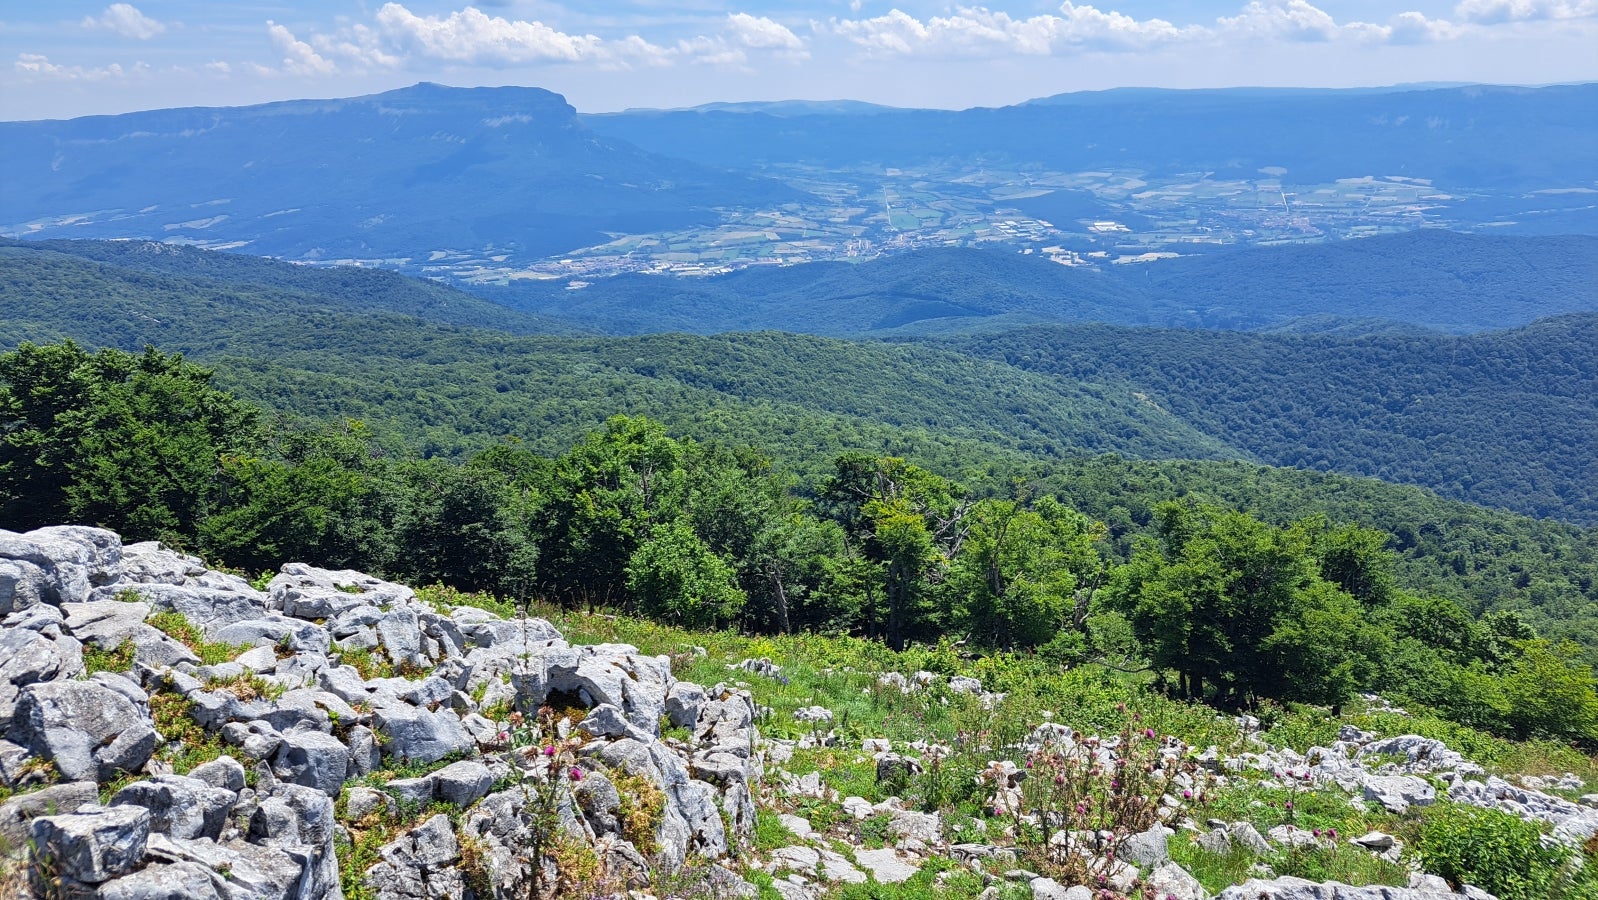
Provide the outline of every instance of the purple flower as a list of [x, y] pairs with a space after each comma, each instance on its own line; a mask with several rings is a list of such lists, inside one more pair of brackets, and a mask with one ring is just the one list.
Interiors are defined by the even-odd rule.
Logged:
[[576, 767], [572, 767], [569, 773], [570, 779], [574, 782], [582, 781], [583, 773], [581, 769]]
[[1147, 728], [1144, 733], [1146, 738], [1153, 739], [1156, 735], [1155, 730], [1151, 728]]
[[1184, 789], [1182, 793], [1183, 799], [1187, 800], [1191, 800], [1193, 796], [1193, 792], [1189, 789]]
[[552, 745], [546, 745], [543, 749], [544, 756], [549, 757], [553, 757], [555, 754], [555, 747]]

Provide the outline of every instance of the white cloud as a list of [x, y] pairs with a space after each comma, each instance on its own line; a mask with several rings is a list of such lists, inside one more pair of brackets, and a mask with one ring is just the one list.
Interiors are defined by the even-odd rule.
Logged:
[[602, 42], [597, 36], [566, 34], [537, 21], [513, 20], [487, 15], [471, 6], [444, 16], [418, 16], [400, 4], [391, 2], [384, 5], [376, 14], [377, 26], [390, 41], [429, 59], [475, 65], [506, 65], [550, 61], [574, 62], [599, 56]]
[[1361, 22], [1355, 22], [1339, 25], [1331, 15], [1304, 0], [1289, 0], [1285, 2], [1251, 0], [1236, 17], [1220, 17], [1216, 23], [1222, 31], [1258, 38], [1304, 42], [1323, 42], [1345, 37], [1372, 39], [1385, 39], [1387, 32], [1383, 27]]
[[88, 16], [82, 20], [81, 25], [86, 28], [110, 30], [126, 38], [141, 40], [147, 40], [166, 31], [166, 25], [145, 15], [132, 5], [125, 3], [117, 3], [109, 6], [100, 17]]
[[805, 47], [804, 42], [787, 27], [769, 18], [750, 15], [746, 13], [733, 13], [728, 16], [727, 30], [738, 43], [747, 48], [772, 50], [803, 51]]
[[1455, 7], [1455, 15], [1464, 21], [1487, 25], [1524, 21], [1572, 19], [1598, 16], [1598, 3], [1593, 0], [1463, 0]]
[[1431, 19], [1418, 12], [1406, 12], [1396, 15], [1391, 19], [1387, 28], [1387, 39], [1393, 44], [1413, 44], [1434, 42], [1448, 40], [1459, 36], [1460, 29], [1448, 21], [1439, 19]]
[[334, 57], [350, 64], [356, 69], [391, 68], [399, 65], [402, 61], [399, 56], [385, 50], [383, 37], [374, 29], [362, 24], [357, 24], [334, 35], [315, 35], [311, 41], [317, 52], [326, 57]]
[[634, 63], [649, 66], [665, 66], [671, 64], [674, 54], [672, 49], [654, 44], [637, 35], [632, 35], [619, 41], [608, 42], [605, 46], [608, 59], [607, 68], [629, 68]]
[[982, 55], [1012, 53], [1043, 55], [1051, 51], [1052, 43], [1066, 33], [1065, 20], [1047, 14], [1019, 20], [1006, 14], [978, 7], [957, 9], [951, 16], [932, 17], [923, 22], [896, 8], [884, 15], [867, 19], [847, 20], [831, 19], [826, 27], [874, 55]]
[[1137, 47], [1201, 36], [1205, 30], [1196, 26], [1178, 27], [1168, 21], [1156, 18], [1140, 20], [1116, 11], [1105, 12], [1086, 4], [1078, 5], [1066, 0], [1060, 7], [1067, 24], [1067, 39], [1076, 43], [1108, 46]]
[[[1058, 14], [1018, 18], [982, 7], [959, 7], [951, 15], [919, 19], [897, 8], [884, 15], [861, 19], [834, 19], [815, 25], [816, 29], [843, 37], [872, 56], [1047, 55], [1069, 50], [1134, 51], [1167, 44], [1246, 39], [1277, 42], [1330, 42], [1334, 41], [1416, 43], [1444, 40], [1459, 36], [1457, 26], [1413, 11], [1396, 15], [1386, 25], [1357, 21], [1342, 22], [1306, 0], [1251, 0], [1234, 16], [1219, 17], [1211, 24], [1178, 24], [1159, 18], [1139, 19], [1115, 10], [1064, 0]], [[1464, 0], [1468, 3], [1525, 3], [1539, 0]], [[1598, 5], [1598, 0], [1583, 0], [1582, 6]]]
[[[101, 67], [63, 66], [51, 63], [45, 55], [24, 53], [18, 55], [13, 68], [20, 75], [30, 80], [89, 81], [99, 81], [122, 78], [127, 72], [121, 65], [114, 63]], [[137, 68], [143, 68], [142, 64]]]
[[282, 63], [284, 71], [297, 75], [328, 75], [334, 73], [337, 68], [334, 63], [322, 56], [309, 44], [297, 39], [289, 29], [268, 19], [267, 25], [269, 34], [273, 42], [284, 55]]
[[672, 55], [694, 63], [741, 69], [746, 69], [748, 56], [743, 49], [730, 45], [726, 39], [720, 36], [697, 36], [690, 39], [680, 40], [671, 50]]

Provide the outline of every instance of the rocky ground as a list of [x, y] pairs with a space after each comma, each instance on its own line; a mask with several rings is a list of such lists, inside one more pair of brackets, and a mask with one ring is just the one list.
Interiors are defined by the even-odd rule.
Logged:
[[[182, 898], [470, 898], [637, 894], [813, 900], [852, 884], [898, 885], [928, 871], [981, 873], [989, 895], [1094, 900], [1095, 890], [1026, 871], [1016, 845], [1022, 831], [1051, 826], [1026, 781], [1039, 765], [1111, 767], [1134, 756], [1130, 739], [1084, 735], [1041, 721], [1020, 748], [998, 748], [982, 780], [993, 823], [963, 823], [958, 834], [939, 813], [914, 810], [900, 800], [839, 796], [827, 772], [795, 770], [795, 753], [840, 745], [830, 708], [811, 705], [792, 714], [809, 732], [796, 740], [763, 740], [756, 726], [764, 711], [739, 679], [781, 678], [779, 664], [747, 659], [710, 687], [676, 679], [670, 660], [619, 643], [572, 647], [549, 621], [425, 603], [411, 589], [359, 573], [288, 564], [262, 588], [152, 543], [128, 544], [103, 529], [60, 527], [0, 535], [0, 841], [8, 862], [0, 893], [114, 900]], [[1303, 754], [1263, 746], [1231, 756], [1162, 738], [1146, 748], [1150, 776], [1164, 779], [1147, 828], [1130, 835], [1055, 832], [1050, 846], [1107, 891], [1189, 900], [1208, 895], [1169, 853], [1168, 840], [1184, 830], [1218, 853], [1267, 853], [1274, 847], [1352, 840], [1362, 851], [1400, 861], [1402, 844], [1383, 833], [1341, 836], [1197, 818], [1196, 795], [1245, 778], [1339, 793], [1396, 813], [1446, 797], [1550, 823], [1553, 839], [1579, 844], [1598, 833], [1598, 797], [1575, 802], [1544, 791], [1572, 785], [1507, 783], [1436, 741], [1412, 735], [1381, 740], [1348, 727], [1335, 743]], [[1354, 888], [1260, 873], [1222, 898], [1438, 900], [1459, 895], [1443, 880], [1416, 872], [1407, 887]], [[868, 739], [857, 747], [883, 785], [919, 777], [949, 750], [934, 743]], [[928, 689], [940, 675], [883, 673], [879, 688], [907, 693]], [[760, 809], [782, 809], [779, 847], [755, 838]], [[797, 812], [807, 802], [830, 804], [856, 827], [813, 822]], [[1003, 699], [968, 677], [941, 685], [990, 707]], [[866, 821], [877, 839], [859, 839]]]

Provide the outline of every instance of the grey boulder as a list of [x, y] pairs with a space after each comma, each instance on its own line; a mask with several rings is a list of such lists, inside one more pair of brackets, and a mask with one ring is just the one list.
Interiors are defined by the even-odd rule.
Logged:
[[143, 859], [150, 834], [150, 813], [143, 808], [128, 806], [105, 808], [65, 815], [41, 817], [33, 820], [31, 829], [35, 858], [50, 861], [57, 873], [80, 882], [96, 884], [130, 871]]
[[272, 761], [273, 773], [279, 779], [287, 782], [317, 789], [331, 796], [337, 796], [347, 776], [349, 761], [349, 750], [335, 736], [318, 731], [289, 731], [284, 733]]
[[132, 783], [119, 790], [111, 799], [111, 807], [136, 806], [149, 810], [151, 831], [182, 839], [219, 838], [228, 812], [236, 799], [234, 792], [213, 787], [199, 779], [176, 775], [161, 775], [149, 780]]
[[126, 695], [138, 691], [130, 685], [121, 691], [101, 681], [55, 681], [27, 686], [20, 694], [11, 731], [12, 739], [54, 763], [67, 781], [110, 780], [118, 771], [138, 771], [153, 754], [158, 736], [143, 710]]

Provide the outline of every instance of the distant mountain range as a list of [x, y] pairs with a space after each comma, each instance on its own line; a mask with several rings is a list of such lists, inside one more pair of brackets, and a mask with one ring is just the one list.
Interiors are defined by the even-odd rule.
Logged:
[[1003, 160], [1068, 171], [1110, 166], [1162, 173], [1253, 177], [1263, 167], [1281, 168], [1294, 183], [1306, 184], [1367, 175], [1425, 178], [1445, 187], [1515, 191], [1590, 185], [1598, 176], [1598, 83], [1538, 88], [1475, 86], [1405, 90], [1311, 90], [1255, 89], [1182, 91], [1145, 89], [1065, 94], [998, 109], [889, 111], [869, 116], [854, 110], [800, 116], [698, 109], [665, 113], [653, 111], [581, 116], [594, 130], [661, 153], [710, 165], [737, 167], [799, 163], [835, 168], [869, 165], [908, 166], [949, 158]]
[[[1202, 235], [1205, 215], [1226, 216], [1223, 199], [1201, 197], [1205, 180], [1244, 184], [1274, 205], [1277, 184], [1318, 185], [1369, 178], [1447, 193], [1394, 208], [1399, 227], [1412, 227], [1429, 203], [1445, 203], [1451, 221], [1521, 233], [1598, 233], [1598, 84], [1523, 88], [1467, 87], [1333, 91], [1117, 91], [1060, 95], [1000, 109], [902, 110], [849, 101], [774, 101], [581, 116], [556, 93], [521, 87], [459, 89], [423, 83], [403, 90], [349, 99], [287, 101], [248, 107], [174, 109], [68, 120], [0, 123], [8, 179], [0, 198], [0, 233], [14, 237], [159, 239], [308, 261], [354, 259], [420, 273], [437, 261], [458, 278], [481, 268], [525, 265], [634, 235], [655, 235], [650, 260], [715, 263], [741, 252], [700, 234], [676, 247], [672, 233], [738, 222], [737, 232], [777, 236], [782, 218], [839, 224], [812, 257], [840, 256], [852, 222], [883, 246], [921, 227], [907, 209], [887, 210], [879, 227], [872, 177], [915, 167], [940, 169], [937, 198], [969, 196], [1079, 231], [1081, 221], [1109, 217], [1139, 232], [1155, 228], [1130, 201], [1139, 177], [1193, 182], [1194, 203], [1210, 203], [1188, 229]], [[997, 197], [980, 188], [984, 167], [1000, 163], [1015, 173], [1114, 170], [1119, 194], [1110, 198], [1061, 183], [1008, 185]], [[818, 198], [817, 172], [866, 174], [862, 195]]]
[[176, 109], [68, 120], [0, 123], [0, 145], [7, 158], [7, 188], [0, 195], [0, 232], [58, 237], [133, 237], [192, 241], [309, 261], [348, 258], [426, 261], [435, 252], [471, 247], [533, 258], [605, 241], [609, 232], [644, 232], [718, 220], [718, 207], [786, 201], [801, 194], [778, 183], [643, 152], [624, 141], [593, 134], [560, 95], [533, 88], [450, 88], [422, 83], [411, 88], [351, 99], [290, 101], [249, 107]]

